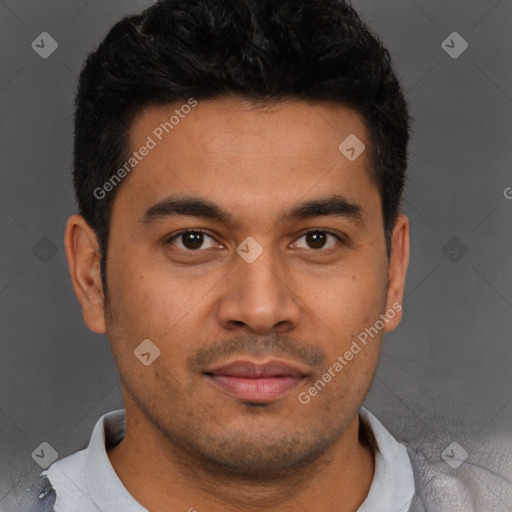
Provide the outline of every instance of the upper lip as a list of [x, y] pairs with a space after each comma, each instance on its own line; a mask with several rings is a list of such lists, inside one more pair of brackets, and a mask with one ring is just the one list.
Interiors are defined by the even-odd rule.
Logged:
[[204, 373], [209, 374], [237, 377], [253, 378], [287, 376], [303, 377], [307, 374], [302, 369], [280, 360], [273, 359], [265, 362], [254, 362], [246, 359], [244, 360], [237, 360], [230, 363], [215, 367], [204, 372]]

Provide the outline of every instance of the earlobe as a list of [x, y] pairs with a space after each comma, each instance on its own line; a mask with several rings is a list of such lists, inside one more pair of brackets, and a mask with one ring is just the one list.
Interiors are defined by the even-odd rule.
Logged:
[[66, 226], [64, 241], [65, 249], [74, 291], [82, 308], [84, 321], [90, 330], [99, 334], [106, 333], [104, 314], [104, 297], [101, 279], [99, 246], [95, 232], [81, 215], [75, 214], [68, 219]]
[[389, 314], [389, 319], [383, 332], [389, 332], [395, 329], [400, 323], [402, 316], [402, 305], [404, 293], [406, 275], [409, 261], [410, 246], [409, 229], [409, 221], [406, 215], [401, 214], [397, 219], [393, 233], [392, 238], [390, 260], [388, 268], [388, 287], [386, 309]]

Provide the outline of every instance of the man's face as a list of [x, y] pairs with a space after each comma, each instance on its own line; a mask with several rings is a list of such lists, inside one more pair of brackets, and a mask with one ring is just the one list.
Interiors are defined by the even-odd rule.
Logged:
[[[391, 309], [396, 296], [387, 296], [387, 267], [380, 195], [367, 170], [369, 141], [360, 115], [342, 106], [300, 103], [281, 103], [270, 109], [253, 109], [239, 99], [220, 99], [200, 102], [168, 132], [157, 129], [182, 105], [149, 107], [136, 118], [131, 130], [131, 151], [155, 143], [124, 181], [113, 205], [107, 262], [108, 306], [105, 317], [106, 327], [120, 375], [128, 414], [139, 414], [173, 445], [214, 464], [222, 464], [242, 473], [272, 472], [306, 463], [334, 444], [353, 421], [370, 386], [377, 365], [382, 334], [398, 325], [399, 313], [356, 349], [353, 343], [362, 332], [379, 324], [380, 315]], [[205, 199], [230, 216], [223, 220], [186, 214], [171, 215], [168, 208], [152, 208], [171, 197]], [[300, 204], [336, 196], [355, 206], [335, 215], [286, 216]], [[365, 143], [367, 150], [352, 162], [337, 147], [351, 134]], [[160, 351], [159, 357], [146, 367], [133, 353], [148, 338]], [[203, 234], [181, 234], [185, 230], [204, 230]], [[353, 358], [343, 357], [352, 348]]]

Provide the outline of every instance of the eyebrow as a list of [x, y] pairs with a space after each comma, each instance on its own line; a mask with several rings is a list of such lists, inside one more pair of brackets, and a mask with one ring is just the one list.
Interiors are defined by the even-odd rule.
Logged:
[[[150, 223], [178, 216], [190, 216], [218, 221], [224, 224], [229, 224], [233, 222], [233, 215], [211, 201], [203, 198], [191, 196], [170, 196], [147, 209], [139, 222]], [[364, 225], [365, 216], [363, 207], [359, 204], [350, 200], [342, 195], [337, 194], [297, 204], [290, 210], [281, 216], [280, 222], [289, 222], [295, 220], [303, 220], [318, 217], [332, 216], [344, 218], [360, 225]]]

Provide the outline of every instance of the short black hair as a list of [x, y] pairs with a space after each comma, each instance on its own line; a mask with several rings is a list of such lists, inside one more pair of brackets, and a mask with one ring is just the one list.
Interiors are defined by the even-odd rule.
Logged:
[[122, 183], [101, 199], [93, 192], [104, 185], [129, 156], [129, 131], [135, 116], [148, 105], [163, 105], [179, 101], [213, 99], [232, 95], [263, 104], [289, 100], [332, 102], [353, 108], [363, 115], [371, 143], [369, 150], [370, 173], [380, 192], [388, 261], [390, 254], [391, 236], [398, 216], [406, 175], [409, 135], [411, 118], [399, 82], [393, 70], [389, 52], [364, 23], [349, 3], [342, 0], [160, 0], [138, 15], [127, 16], [113, 26], [96, 50], [89, 54], [80, 74], [75, 106], [74, 159], [73, 183], [80, 213], [96, 233], [100, 247], [102, 282], [106, 293], [106, 261], [112, 203]]

